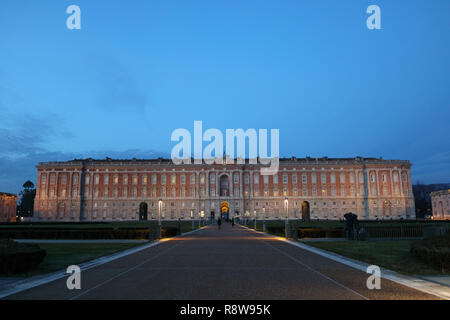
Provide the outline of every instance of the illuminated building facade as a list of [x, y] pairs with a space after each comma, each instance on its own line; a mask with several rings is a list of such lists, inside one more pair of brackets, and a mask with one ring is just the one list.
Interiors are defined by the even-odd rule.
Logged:
[[169, 159], [131, 160], [96, 160], [92, 159], [39, 163], [37, 167], [37, 189], [33, 220], [42, 221], [115, 221], [164, 219], [168, 220], [228, 217], [244, 217], [262, 219], [341, 219], [346, 212], [354, 212], [362, 219], [415, 219], [415, 211], [411, 180], [411, 165], [409, 161], [395, 160], [384, 160], [380, 158], [293, 158], [280, 158], [278, 174], [270, 176], [260, 174], [261, 164], [188, 164], [176, 165]]
[[15, 194], [0, 192], [0, 222], [15, 222], [16, 220], [16, 212], [18, 196]]
[[450, 219], [450, 189], [448, 190], [444, 190], [432, 192], [430, 194], [432, 206], [432, 209], [433, 219]]

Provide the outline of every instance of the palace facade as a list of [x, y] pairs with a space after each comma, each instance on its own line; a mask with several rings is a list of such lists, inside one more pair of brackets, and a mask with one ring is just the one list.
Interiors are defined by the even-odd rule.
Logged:
[[433, 218], [438, 220], [443, 219], [450, 219], [450, 189], [446, 190], [443, 190], [432, 192], [430, 194], [432, 206], [432, 210]]
[[356, 213], [360, 219], [415, 219], [415, 210], [411, 179], [411, 165], [409, 161], [395, 160], [384, 160], [380, 158], [280, 158], [278, 174], [270, 176], [260, 174], [261, 164], [205, 164], [175, 165], [170, 159], [132, 160], [92, 159], [39, 163], [37, 167], [37, 188], [33, 220], [41, 221], [114, 221], [164, 219], [168, 220], [187, 219], [205, 219], [223, 217], [244, 217], [262, 219], [309, 219], [341, 219], [346, 212]]
[[18, 197], [16, 194], [1, 192], [0, 193], [0, 222], [15, 222], [16, 220], [16, 212]]

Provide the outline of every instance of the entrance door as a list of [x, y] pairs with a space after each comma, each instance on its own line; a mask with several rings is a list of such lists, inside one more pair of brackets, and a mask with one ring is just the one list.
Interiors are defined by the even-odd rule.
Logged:
[[139, 220], [147, 220], [148, 216], [148, 206], [145, 202], [141, 202], [139, 208]]
[[302, 220], [309, 220], [310, 218], [310, 206], [308, 201], [303, 201], [302, 206]]

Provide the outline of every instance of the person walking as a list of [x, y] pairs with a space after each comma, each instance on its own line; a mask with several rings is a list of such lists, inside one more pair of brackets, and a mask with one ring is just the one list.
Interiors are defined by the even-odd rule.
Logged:
[[217, 224], [218, 224], [218, 228], [220, 231], [221, 227], [221, 224], [222, 222], [220, 218], [219, 217]]

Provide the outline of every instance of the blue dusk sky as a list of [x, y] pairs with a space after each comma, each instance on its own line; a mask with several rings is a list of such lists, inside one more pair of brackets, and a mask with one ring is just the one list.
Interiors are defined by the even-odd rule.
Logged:
[[[320, 0], [316, 1], [286, 0], [150, 0], [146, 1], [58, 0], [1, 0], [0, 8], [0, 191], [18, 192], [25, 179], [35, 181], [37, 163], [41, 161], [70, 160], [77, 157], [146, 158], [169, 156], [174, 143], [170, 141], [171, 132], [179, 127], [193, 130], [193, 120], [202, 120], [204, 128], [280, 129], [280, 156], [343, 157], [362, 156], [409, 160], [413, 163], [413, 180], [428, 183], [450, 182], [450, 143], [449, 130], [450, 106], [450, 0], [370, 0]], [[66, 8], [73, 3], [81, 7], [81, 30], [68, 30]], [[381, 30], [368, 30], [366, 8], [373, 3], [381, 8]]]

